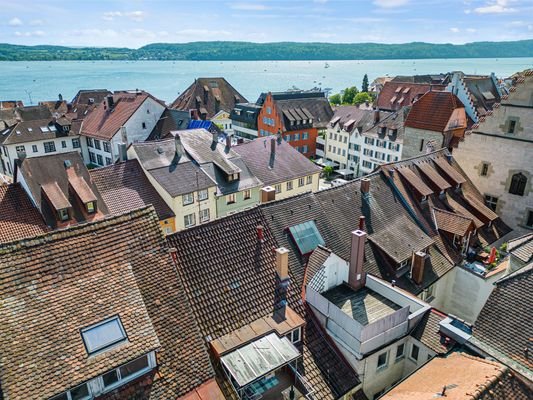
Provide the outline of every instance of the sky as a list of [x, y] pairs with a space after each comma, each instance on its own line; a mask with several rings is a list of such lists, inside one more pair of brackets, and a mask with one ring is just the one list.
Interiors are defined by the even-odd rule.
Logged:
[[459, 44], [476, 41], [498, 41], [533, 39], [533, 0], [282, 0], [234, 0], [172, 0], [102, 0], [82, 1], [0, 0], [0, 42], [26, 45], [47, 44], [71, 46], [104, 46], [137, 48], [150, 43], [176, 43], [217, 40], [267, 42], [284, 41], [354, 43], [365, 42], [390, 43], [403, 43], [416, 41]]

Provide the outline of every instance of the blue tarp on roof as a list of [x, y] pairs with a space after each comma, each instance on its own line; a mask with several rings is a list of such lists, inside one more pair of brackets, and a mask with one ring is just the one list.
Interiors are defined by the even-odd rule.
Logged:
[[212, 124], [212, 122], [207, 120], [191, 120], [188, 125], [187, 129], [203, 129], [201, 128], [208, 130], [211, 128]]

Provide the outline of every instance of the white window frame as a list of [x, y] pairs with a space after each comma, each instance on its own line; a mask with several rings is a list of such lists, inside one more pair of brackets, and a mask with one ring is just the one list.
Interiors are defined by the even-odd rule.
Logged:
[[286, 190], [289, 191], [293, 189], [293, 184], [292, 179], [290, 182], [289, 180], [286, 184]]
[[185, 207], [185, 205], [193, 204], [194, 202], [194, 194], [192, 191], [191, 193], [187, 193], [182, 195], [182, 203]]
[[243, 191], [243, 200], [247, 200], [251, 199], [251, 190], [249, 189], [247, 189]]
[[[191, 227], [196, 225], [195, 217], [195, 213], [191, 213], [191, 214], [184, 215], [184, 225], [186, 228]], [[189, 219], [189, 222], [186, 221]]]
[[210, 212], [209, 208], [205, 208], [207, 209], [202, 209], [199, 211], [200, 221], [202, 223], [208, 222], [210, 219]]
[[298, 179], [298, 187], [303, 187], [305, 184], [305, 179], [306, 178], [302, 177]]
[[228, 195], [227, 194], [226, 203], [227, 205], [236, 203], [236, 200], [235, 193], [233, 193]]
[[300, 343], [302, 339], [302, 334], [301, 327], [299, 327], [291, 331], [286, 335], [289, 340], [294, 344]]
[[198, 191], [198, 200], [200, 201], [207, 200], [209, 196], [208, 193], [208, 189], [205, 189]]
[[307, 185], [312, 184], [312, 180], [313, 176], [311, 175], [309, 176], [307, 176], [306, 181], [306, 183]]
[[280, 184], [276, 184], [275, 186], [275, 190], [276, 194], [277, 194], [281, 193], [281, 189], [282, 185]]

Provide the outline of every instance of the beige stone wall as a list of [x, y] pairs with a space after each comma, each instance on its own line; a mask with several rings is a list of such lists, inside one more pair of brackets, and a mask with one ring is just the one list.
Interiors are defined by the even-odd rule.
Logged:
[[[414, 157], [425, 154], [426, 152], [428, 142], [432, 141], [435, 145], [434, 149], [437, 150], [442, 147], [443, 139], [443, 133], [418, 129], [405, 126], [404, 141], [401, 159], [405, 159]], [[420, 150], [421, 144], [422, 142], [422, 150]]]
[[[514, 228], [525, 225], [529, 210], [533, 212], [533, 76], [528, 76], [524, 83], [519, 84], [502, 103], [493, 110], [493, 114], [485, 117], [481, 120], [479, 125], [474, 127], [473, 132], [466, 135], [465, 139], [453, 153], [455, 158], [482, 194], [498, 198], [496, 211], [508, 225]], [[519, 172], [523, 173], [528, 179], [525, 192], [523, 196], [508, 193], [512, 175]], [[488, 163], [487, 174], [482, 176], [483, 163]], [[510, 133], [511, 121], [515, 121], [514, 132]]]

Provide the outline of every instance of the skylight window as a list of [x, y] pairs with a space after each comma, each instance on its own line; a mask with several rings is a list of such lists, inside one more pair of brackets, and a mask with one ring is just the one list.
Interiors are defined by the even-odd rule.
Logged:
[[81, 334], [88, 354], [92, 354], [121, 342], [127, 339], [126, 334], [119, 317], [113, 317], [81, 330]]
[[44, 132], [49, 132], [48, 126], [41, 126], [40, 128], [41, 132], [46, 133]]
[[292, 237], [296, 244], [301, 255], [307, 254], [315, 250], [318, 245], [324, 245], [325, 242], [317, 228], [314, 221], [308, 221], [301, 224], [295, 225], [289, 228]]
[[51, 125], [48, 127], [51, 132], [56, 132], [57, 130], [55, 126], [53, 125]]

